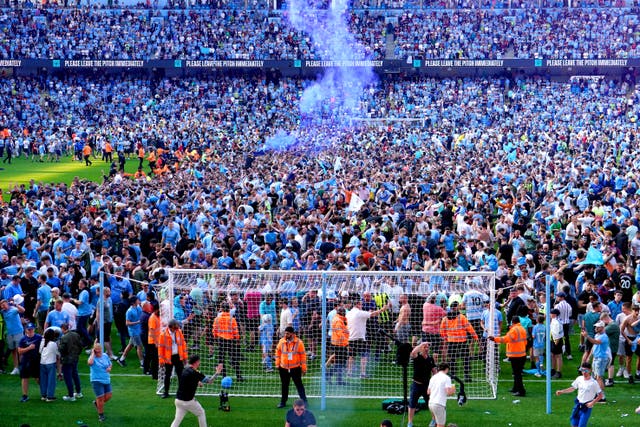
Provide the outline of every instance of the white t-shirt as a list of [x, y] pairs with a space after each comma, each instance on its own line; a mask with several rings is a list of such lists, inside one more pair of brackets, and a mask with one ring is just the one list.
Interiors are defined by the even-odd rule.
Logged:
[[446, 406], [447, 397], [447, 388], [452, 386], [451, 378], [447, 374], [442, 371], [440, 371], [432, 377], [429, 382], [428, 388], [429, 392], [429, 404], [437, 404], [442, 406]]
[[77, 309], [72, 303], [68, 302], [64, 302], [62, 306], [62, 311], [67, 313], [69, 317], [69, 329], [74, 330], [76, 329], [76, 318], [78, 315], [78, 311]]
[[592, 377], [587, 380], [583, 376], [579, 376], [574, 381], [571, 386], [577, 390], [577, 398], [580, 403], [587, 403], [595, 399], [595, 397], [602, 391], [596, 380]]
[[279, 331], [281, 336], [284, 336], [285, 330], [287, 326], [291, 326], [292, 324], [292, 315], [291, 310], [287, 307], [286, 309], [282, 309], [280, 315], [280, 320]]
[[366, 325], [367, 319], [369, 319], [371, 315], [369, 311], [364, 311], [354, 306], [346, 315], [348, 328], [349, 332], [349, 341], [360, 340], [366, 339]]
[[43, 337], [41, 342], [39, 351], [41, 354], [40, 364], [51, 364], [56, 363], [57, 359], [58, 351], [58, 344], [54, 341], [48, 341], [46, 348], [44, 345], [45, 341]]

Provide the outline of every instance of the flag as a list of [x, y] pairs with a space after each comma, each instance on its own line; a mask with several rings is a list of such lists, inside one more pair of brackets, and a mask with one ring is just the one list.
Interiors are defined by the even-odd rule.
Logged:
[[361, 209], [364, 204], [364, 202], [357, 194], [353, 193], [352, 192], [350, 202], [347, 208], [347, 211], [356, 212], [357, 212]]

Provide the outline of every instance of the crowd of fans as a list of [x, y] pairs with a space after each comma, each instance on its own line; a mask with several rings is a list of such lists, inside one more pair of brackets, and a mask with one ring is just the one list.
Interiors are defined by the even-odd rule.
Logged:
[[[16, 9], [4, 10], [0, 20], [0, 58], [9, 59], [263, 59], [278, 60], [305, 59], [405, 59], [409, 57], [448, 59], [483, 59], [526, 58], [571, 59], [638, 58], [638, 20], [632, 8], [607, 8], [535, 9], [527, 8], [510, 10], [472, 9], [468, 10], [402, 11], [395, 15], [397, 23], [387, 24], [385, 11], [354, 9], [346, 14], [345, 21], [354, 37], [353, 48], [357, 58], [335, 58], [336, 54], [321, 42], [292, 27], [286, 18], [286, 12], [274, 15], [267, 10], [227, 10], [207, 9], [167, 11], [140, 9]], [[391, 29], [395, 38], [386, 37]], [[356, 49], [355, 42], [363, 48]]]

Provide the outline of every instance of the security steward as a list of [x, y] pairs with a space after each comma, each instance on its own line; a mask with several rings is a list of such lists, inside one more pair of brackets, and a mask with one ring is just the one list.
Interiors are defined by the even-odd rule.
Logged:
[[514, 381], [513, 387], [511, 391], [514, 396], [519, 396], [524, 397], [526, 393], [523, 383], [523, 379], [522, 375], [526, 360], [526, 356], [527, 334], [525, 329], [521, 326], [519, 317], [515, 315], [512, 319], [512, 324], [507, 334], [503, 337], [497, 337], [489, 336], [488, 339], [497, 343], [506, 343], [506, 353], [511, 363]]
[[172, 372], [175, 367], [177, 378], [180, 379], [186, 362], [188, 358], [186, 343], [178, 320], [174, 319], [169, 321], [168, 327], [158, 335], [158, 356], [160, 366], [164, 368], [164, 390], [162, 398], [168, 398], [171, 380]]
[[334, 357], [334, 364], [329, 371], [329, 382], [331, 378], [335, 373], [338, 385], [345, 385], [344, 372], [346, 365], [349, 347], [349, 331], [347, 325], [346, 310], [343, 306], [337, 307], [337, 312], [331, 322], [331, 343], [333, 347]]
[[[231, 365], [236, 372], [238, 382], [245, 381], [241, 374], [239, 359], [240, 343], [240, 337], [238, 325], [236, 319], [230, 315], [230, 306], [228, 302], [223, 302], [221, 305], [222, 312], [215, 319], [213, 325], [213, 335], [218, 343], [218, 363], [224, 365], [226, 356], [229, 357]], [[226, 376], [226, 372], [224, 369], [221, 375]]]
[[302, 376], [307, 372], [307, 364], [305, 347], [303, 342], [296, 335], [293, 326], [287, 326], [285, 330], [285, 335], [278, 343], [276, 350], [275, 364], [278, 369], [281, 381], [281, 400], [277, 407], [285, 409], [288, 398], [290, 382], [292, 379], [298, 391], [299, 396], [306, 404], [307, 400], [305, 389], [302, 380]]

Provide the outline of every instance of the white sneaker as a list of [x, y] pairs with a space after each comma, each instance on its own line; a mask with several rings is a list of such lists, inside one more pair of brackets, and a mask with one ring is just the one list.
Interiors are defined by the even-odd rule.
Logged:
[[118, 360], [118, 357], [114, 355], [112, 355], [110, 356], [111, 360], [115, 361]]
[[566, 356], [567, 360], [573, 360], [573, 356], [572, 355], [568, 355]]
[[84, 397], [82, 393], [80, 392], [78, 393], [74, 393], [74, 397], [77, 399], [83, 398]]
[[18, 368], [14, 368], [11, 372], [10, 375], [19, 375], [20, 372]]
[[629, 374], [629, 373], [626, 368], [623, 371], [623, 377], [626, 379], [628, 379], [630, 375]]
[[73, 396], [69, 396], [65, 395], [64, 397], [63, 395], [63, 400], [66, 401], [72, 402], [76, 401], [76, 398]]
[[624, 368], [620, 367], [617, 372], [615, 376], [617, 377], [621, 377], [623, 376]]
[[503, 362], [510, 362], [510, 360], [507, 356], [507, 358], [505, 358], [504, 357]]

